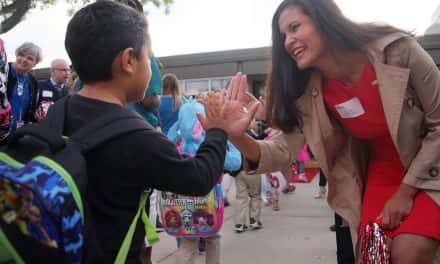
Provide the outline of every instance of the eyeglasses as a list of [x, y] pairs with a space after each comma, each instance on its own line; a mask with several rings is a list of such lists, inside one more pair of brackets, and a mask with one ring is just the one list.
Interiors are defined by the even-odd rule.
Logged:
[[60, 68], [54, 68], [54, 70], [65, 72], [70, 72], [70, 69]]

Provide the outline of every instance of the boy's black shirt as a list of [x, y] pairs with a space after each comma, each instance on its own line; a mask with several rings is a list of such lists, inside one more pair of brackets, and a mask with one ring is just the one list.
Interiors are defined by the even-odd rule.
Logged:
[[[206, 132], [206, 138], [194, 158], [187, 158], [179, 155], [174, 144], [169, 141], [162, 135], [156, 131], [150, 130], [132, 133], [113, 140], [109, 143], [92, 151], [86, 156], [88, 177], [87, 202], [94, 223], [86, 227], [87, 231], [86, 246], [87, 255], [85, 263], [113, 263], [131, 222], [138, 208], [140, 195], [145, 189], [150, 188], [188, 195], [205, 195], [211, 190], [222, 174], [226, 150], [227, 135], [222, 129], [211, 129]], [[69, 101], [67, 108], [65, 124], [65, 134], [69, 136], [98, 117], [122, 106], [75, 95]], [[140, 251], [143, 244], [144, 228], [140, 222], [136, 230], [127, 263], [135, 263], [139, 262]]]

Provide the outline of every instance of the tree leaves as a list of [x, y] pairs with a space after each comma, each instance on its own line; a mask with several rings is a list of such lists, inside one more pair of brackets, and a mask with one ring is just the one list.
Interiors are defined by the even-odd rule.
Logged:
[[[24, 19], [27, 12], [32, 9], [39, 8], [43, 9], [56, 4], [59, 0], [0, 0], [0, 34], [8, 31], [16, 25], [23, 19]], [[145, 6], [150, 3], [159, 8], [163, 8], [165, 13], [168, 14], [170, 11], [170, 6], [173, 4], [174, 0], [139, 0]], [[69, 6], [68, 10], [66, 10], [66, 14], [70, 16], [77, 10], [83, 6], [92, 2], [96, 0], [68, 0]]]

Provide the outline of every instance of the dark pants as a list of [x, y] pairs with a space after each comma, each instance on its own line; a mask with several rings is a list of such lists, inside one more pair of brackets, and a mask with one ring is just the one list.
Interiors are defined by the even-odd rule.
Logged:
[[339, 215], [335, 213], [336, 236], [337, 250], [337, 260], [338, 264], [354, 264], [355, 262], [351, 236], [350, 230], [348, 226], [342, 226], [343, 224], [343, 219]]
[[320, 171], [319, 184], [320, 187], [325, 187], [327, 184], [327, 180], [322, 170], [322, 168]]
[[[337, 260], [338, 264], [354, 264], [355, 260], [354, 255], [350, 230], [349, 226], [343, 226], [343, 221], [342, 217], [335, 213], [336, 240], [337, 246]], [[327, 180], [324, 174], [321, 169], [320, 173], [319, 184], [320, 187], [325, 187], [327, 184]]]

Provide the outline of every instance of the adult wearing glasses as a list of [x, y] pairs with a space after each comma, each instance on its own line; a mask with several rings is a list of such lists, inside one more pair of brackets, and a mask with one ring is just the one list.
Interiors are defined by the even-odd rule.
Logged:
[[49, 107], [58, 100], [69, 94], [70, 88], [66, 84], [69, 78], [70, 72], [70, 68], [68, 64], [65, 60], [61, 59], [56, 59], [51, 62], [51, 74], [49, 79], [40, 81], [38, 82], [39, 96], [39, 104], [35, 116], [37, 120], [41, 120], [46, 114]]

